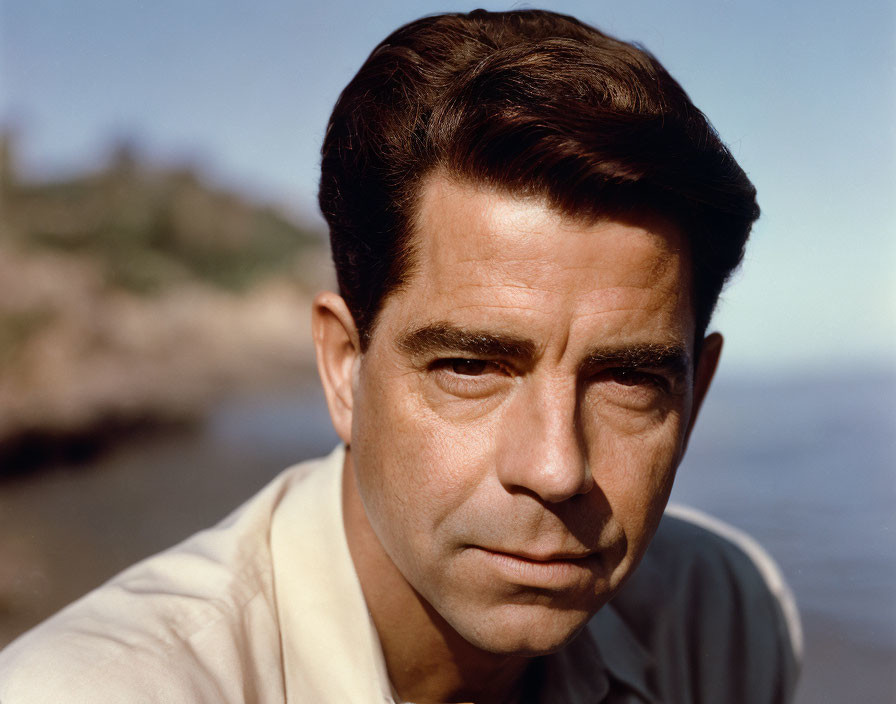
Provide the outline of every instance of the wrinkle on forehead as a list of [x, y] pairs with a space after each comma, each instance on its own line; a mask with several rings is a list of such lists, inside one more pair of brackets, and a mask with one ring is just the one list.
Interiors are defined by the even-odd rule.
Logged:
[[494, 190], [431, 176], [421, 189], [415, 221], [414, 266], [403, 293], [391, 302], [419, 322], [453, 319], [462, 325], [490, 319], [493, 323], [540, 330], [543, 344], [556, 344], [573, 334], [623, 336], [638, 328], [645, 334], [686, 337], [692, 312], [689, 258], [684, 237], [674, 225], [658, 217], [633, 218], [631, 223], [613, 220], [586, 221], [566, 217], [537, 198], [520, 198]]
[[[585, 250], [574, 245], [573, 239], [598, 238], [616, 221], [600, 220], [590, 223], [567, 217], [550, 208], [543, 199], [517, 197], [433, 176], [422, 190], [417, 222], [416, 252], [420, 260], [437, 260], [442, 262], [444, 278], [453, 279], [455, 267], [464, 271], [482, 261], [499, 262], [499, 266], [483, 271], [483, 286], [498, 284], [551, 291], [555, 289], [558, 276], [580, 274], [596, 276], [599, 268], [605, 276], [594, 285], [627, 285], [654, 286], [660, 283], [670, 268], [675, 268], [683, 255], [684, 239], [676, 227], [666, 220], [647, 214], [628, 223], [625, 245], [608, 250], [597, 246]], [[611, 281], [606, 278], [615, 271], [627, 271], [630, 281]], [[613, 267], [613, 260], [619, 258], [628, 266]], [[464, 212], [458, 212], [458, 202], [470, 205]], [[566, 235], [570, 238], [570, 246], [562, 246]]]

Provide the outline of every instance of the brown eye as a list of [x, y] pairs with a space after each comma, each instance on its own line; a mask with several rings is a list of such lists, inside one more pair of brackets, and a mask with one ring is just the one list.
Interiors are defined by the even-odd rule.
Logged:
[[485, 360], [471, 359], [453, 359], [449, 361], [451, 369], [455, 374], [469, 376], [477, 376], [485, 372], [488, 367], [489, 362]]
[[614, 382], [626, 386], [634, 386], [642, 384], [652, 383], [653, 379], [650, 375], [631, 369], [623, 368], [611, 369], [610, 373]]

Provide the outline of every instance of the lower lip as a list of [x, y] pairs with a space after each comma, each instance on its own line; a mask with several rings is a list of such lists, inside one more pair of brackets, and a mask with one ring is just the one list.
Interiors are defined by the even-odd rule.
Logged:
[[564, 559], [540, 561], [528, 559], [507, 553], [495, 552], [482, 548], [477, 549], [506, 579], [521, 585], [534, 586], [546, 588], [562, 588], [581, 583], [583, 579], [589, 578], [593, 573], [597, 559], [596, 555], [573, 559]]

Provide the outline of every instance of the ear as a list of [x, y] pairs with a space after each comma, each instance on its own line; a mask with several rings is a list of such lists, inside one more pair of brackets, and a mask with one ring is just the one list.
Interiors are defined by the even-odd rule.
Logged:
[[337, 433], [346, 445], [350, 445], [351, 439], [353, 400], [355, 393], [356, 368], [361, 356], [358, 332], [354, 320], [343, 298], [332, 292], [322, 292], [315, 297], [312, 309], [312, 332], [317, 358], [317, 365], [333, 425]]
[[692, 410], [687, 429], [686, 442], [689, 438], [697, 417], [718, 365], [723, 345], [723, 338], [721, 334], [714, 332], [704, 338], [701, 346], [699, 358], [696, 363], [694, 374], [694, 393]]

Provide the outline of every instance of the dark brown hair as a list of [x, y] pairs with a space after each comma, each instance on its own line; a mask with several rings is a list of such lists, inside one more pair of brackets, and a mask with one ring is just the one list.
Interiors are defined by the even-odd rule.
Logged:
[[357, 323], [364, 349], [385, 298], [407, 279], [413, 264], [412, 225], [421, 179], [439, 168], [456, 177], [520, 195], [540, 196], [567, 215], [594, 218], [646, 211], [668, 217], [683, 229], [689, 240], [694, 270], [694, 298], [698, 332], [702, 337], [725, 281], [740, 261], [751, 226], [759, 214], [754, 188], [699, 109], [653, 56], [636, 45], [619, 41], [571, 17], [537, 10], [496, 13], [481, 11], [426, 17], [401, 27], [379, 44], [337, 100], [323, 145], [319, 203], [330, 228], [331, 243], [340, 291]]

